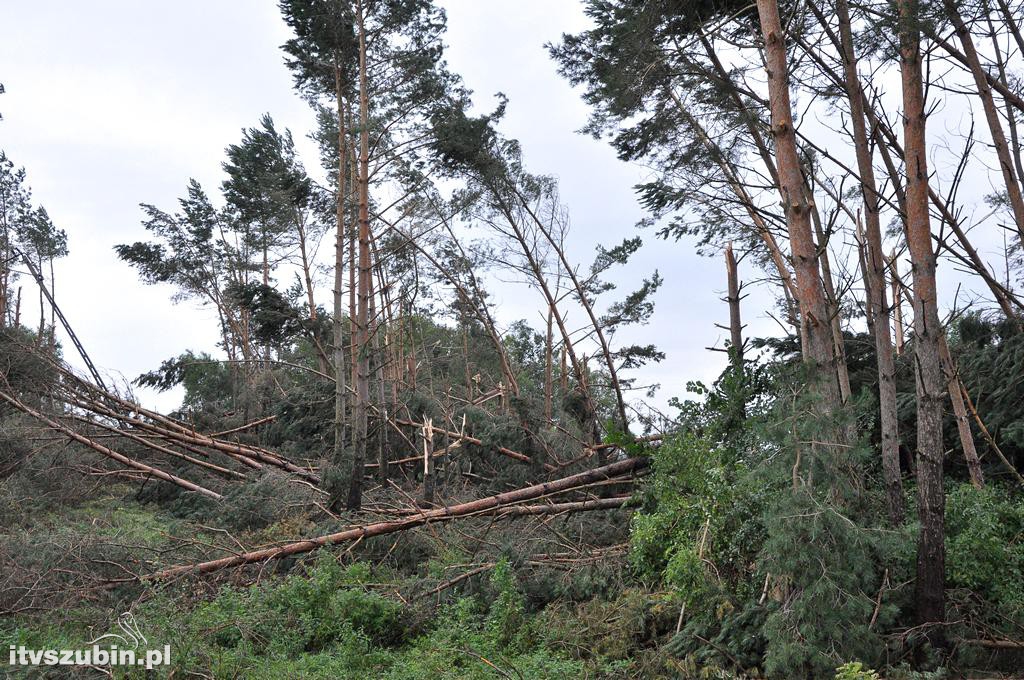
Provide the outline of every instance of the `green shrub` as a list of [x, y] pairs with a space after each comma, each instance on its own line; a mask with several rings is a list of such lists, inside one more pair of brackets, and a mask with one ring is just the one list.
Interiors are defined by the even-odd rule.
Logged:
[[996, 605], [1004, 615], [1020, 619], [1024, 611], [1024, 499], [991, 483], [982, 489], [977, 489], [969, 484], [959, 484], [949, 490], [946, 501], [947, 559], [947, 572], [950, 586], [967, 588]]
[[842, 665], [836, 669], [835, 680], [880, 680], [878, 673], [868, 668], [864, 667], [862, 663], [858, 662], [851, 662]]

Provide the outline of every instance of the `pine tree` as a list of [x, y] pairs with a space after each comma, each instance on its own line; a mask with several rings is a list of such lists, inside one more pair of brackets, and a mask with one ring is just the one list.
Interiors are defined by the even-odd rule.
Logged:
[[940, 350], [940, 336], [943, 332], [938, 313], [936, 278], [936, 255], [931, 243], [924, 79], [919, 30], [920, 8], [917, 0], [899, 0], [897, 7], [899, 15], [900, 66], [903, 98], [906, 186], [906, 237], [911, 256], [913, 280], [915, 366], [917, 378], [917, 473], [918, 510], [921, 526], [918, 543], [916, 589], [917, 614], [920, 624], [934, 624], [928, 631], [934, 640], [939, 641], [945, 636], [941, 627], [945, 620], [945, 554], [943, 460], [942, 414], [945, 390]]
[[[335, 470], [330, 474], [334, 505], [341, 503], [342, 487], [347, 486], [345, 505], [351, 508], [360, 507], [368, 434], [371, 337], [378, 319], [370, 318], [373, 265], [371, 252], [375, 241], [370, 184], [390, 178], [414, 182], [421, 178], [409, 156], [417, 149], [404, 143], [421, 128], [427, 111], [457, 86], [457, 79], [446, 72], [442, 59], [445, 14], [429, 0], [330, 2], [326, 0], [286, 0], [280, 4], [286, 21], [296, 34], [284, 47], [298, 86], [312, 99], [332, 94], [337, 112], [338, 222], [338, 253], [342, 244], [341, 232], [345, 211], [342, 205], [348, 153], [345, 141], [345, 101], [356, 102], [358, 141], [354, 143], [357, 247], [350, 255], [358, 270], [353, 327], [353, 360], [355, 364], [353, 454], [347, 480], [341, 470], [341, 426], [336, 424]], [[340, 268], [336, 259], [336, 325], [340, 316]], [[336, 347], [336, 371], [338, 390], [344, 389], [338, 352]], [[386, 474], [385, 446], [379, 464], [380, 474]], [[384, 379], [383, 372], [377, 371], [379, 381]]]

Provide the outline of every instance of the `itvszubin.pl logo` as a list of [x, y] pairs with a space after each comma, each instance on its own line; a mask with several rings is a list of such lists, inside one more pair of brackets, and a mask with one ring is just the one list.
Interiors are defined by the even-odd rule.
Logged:
[[11, 666], [51, 666], [66, 665], [89, 666], [142, 666], [149, 670], [161, 665], [169, 665], [171, 656], [170, 646], [165, 644], [162, 648], [150, 649], [148, 642], [130, 613], [124, 613], [118, 617], [117, 624], [122, 633], [109, 633], [89, 642], [87, 647], [78, 649], [31, 649], [24, 646], [9, 645], [9, 654], [8, 661]]

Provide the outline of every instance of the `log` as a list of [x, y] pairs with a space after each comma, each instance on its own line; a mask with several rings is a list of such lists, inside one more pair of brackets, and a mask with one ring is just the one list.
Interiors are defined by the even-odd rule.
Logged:
[[650, 463], [648, 458], [632, 458], [550, 482], [534, 485], [457, 505], [424, 511], [416, 515], [392, 521], [379, 522], [276, 547], [263, 549], [195, 564], [177, 566], [150, 574], [145, 580], [162, 580], [191, 573], [196, 574], [205, 574], [227, 568], [262, 562], [298, 554], [307, 553], [327, 546], [396, 532], [416, 527], [432, 522], [439, 522], [477, 514], [514, 505], [553, 493], [571, 490], [582, 485], [605, 479], [612, 478], [648, 467]]
[[601, 450], [599, 449], [621, 448], [631, 443], [646, 443], [659, 442], [663, 440], [664, 436], [663, 434], [652, 434], [647, 436], [636, 437], [628, 441], [621, 443], [602, 443], [589, 446], [587, 450], [592, 451]]
[[[83, 390], [93, 396], [77, 395], [78, 399], [89, 403], [78, 405], [93, 411], [91, 406], [107, 409], [104, 415], [121, 419], [125, 417], [97, 399], [109, 401], [128, 411], [148, 418], [161, 425], [164, 430], [199, 438], [213, 442], [207, 446], [230, 454], [232, 453], [258, 459], [299, 474], [306, 472], [302, 467], [296, 466], [277, 453], [256, 446], [216, 439], [216, 435], [203, 435], [187, 424], [145, 408], [138, 404], [126, 400], [113, 393], [107, 392], [84, 380], [61, 363], [48, 359], [49, 363]], [[257, 424], [264, 421], [257, 421], [249, 425]], [[67, 387], [71, 389], [70, 383]]]
[[565, 512], [572, 512], [620, 508], [633, 497], [629, 495], [569, 502], [526, 505], [518, 505], [500, 509], [496, 511], [497, 517], [532, 515], [559, 514]]

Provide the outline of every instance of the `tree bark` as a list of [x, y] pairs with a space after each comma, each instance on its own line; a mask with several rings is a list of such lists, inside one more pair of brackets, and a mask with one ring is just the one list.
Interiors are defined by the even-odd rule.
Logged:
[[899, 445], [895, 374], [895, 361], [891, 337], [890, 312], [887, 304], [885, 286], [885, 261], [882, 242], [879, 201], [864, 107], [864, 97], [857, 69], [857, 58], [854, 45], [848, 0], [837, 0], [836, 7], [838, 19], [847, 96], [850, 108], [855, 149], [865, 214], [866, 231], [865, 265], [864, 270], [867, 286], [867, 308], [876, 351], [879, 386], [879, 405], [881, 436], [881, 456], [889, 519], [894, 526], [902, 525], [904, 517], [904, 504], [899, 457]]
[[978, 94], [982, 102], [983, 108], [996, 154], [1019, 237], [1024, 245], [1024, 199], [995, 101], [992, 94], [992, 88], [987, 79], [988, 75], [982, 65], [969, 30], [960, 14], [956, 3], [951, 0], [945, 0], [946, 11], [955, 29], [961, 43], [966, 61], [974, 79]]
[[357, 354], [355, 417], [355, 448], [346, 505], [350, 509], [361, 508], [363, 478], [367, 447], [368, 430], [369, 374], [368, 317], [370, 276], [372, 275], [370, 261], [369, 190], [369, 101], [365, 25], [363, 3], [359, 0], [357, 4], [357, 16], [359, 48], [359, 73], [360, 145], [359, 149], [358, 196], [359, 215], [358, 220], [358, 262], [359, 268], [357, 317], [355, 325], [356, 339], [354, 350]]
[[434, 434], [433, 421], [425, 415], [423, 417], [424, 422], [421, 432], [423, 440], [423, 504], [428, 507], [434, 505], [435, 489], [433, 454], [433, 442]]
[[125, 466], [173, 484], [182, 488], [216, 500], [222, 500], [222, 495], [189, 481], [131, 459], [96, 442], [53, 420], [29, 407], [10, 395], [0, 391], [0, 398], [15, 408], [38, 420], [51, 429], [57, 431], [99, 453]]
[[972, 485], [980, 490], [984, 485], [984, 478], [964, 400], [959, 373], [944, 336], [940, 340], [940, 349], [943, 368], [947, 382], [947, 388], [957, 426], [962, 448], [968, 468]]
[[552, 423], [553, 407], [553, 313], [549, 308], [547, 318], [545, 344], [545, 362], [544, 385], [544, 412], [545, 424]]
[[[789, 319], [798, 335], [803, 337], [799, 316], [792, 304], [797, 297], [796, 287], [785, 256], [769, 228], [755, 208], [755, 203], [741, 182], [736, 171], [729, 162], [726, 156], [710, 137], [700, 121], [688, 111], [676, 93], [670, 89], [669, 93], [680, 113], [694, 131], [721, 170], [734, 194], [743, 206], [755, 229], [758, 236], [765, 246], [778, 274], [786, 301]], [[774, 172], [774, 165], [768, 160], [767, 163]]]
[[786, 49], [777, 0], [756, 0], [764, 39], [773, 135], [775, 141], [776, 163], [779, 179], [779, 189], [785, 213], [791, 246], [802, 330], [808, 340], [803, 348], [804, 358], [814, 379], [814, 391], [819, 393], [824, 417], [829, 418], [840, 401], [832, 335], [823, 285], [818, 271], [818, 253], [814, 241], [810, 210], [804, 191], [804, 180], [797, 151], [794, 124], [790, 99]]
[[605, 364], [608, 369], [612, 390], [615, 396], [618, 415], [620, 420], [619, 425], [622, 433], [629, 435], [629, 421], [626, 411], [626, 407], [612, 352], [603, 327], [594, 310], [593, 306], [571, 264], [565, 254], [563, 244], [556, 242], [550, 230], [534, 212], [526, 199], [519, 191], [517, 187], [512, 187], [522, 206], [531, 217], [537, 228], [551, 245], [562, 264], [576, 291], [578, 300], [587, 314], [599, 343]]
[[346, 211], [348, 163], [348, 143], [346, 137], [345, 112], [342, 88], [341, 66], [335, 64], [335, 82], [338, 125], [338, 174], [336, 204], [335, 264], [333, 298], [333, 357], [335, 384], [334, 405], [334, 426], [333, 465], [338, 472], [344, 469], [346, 455], [345, 450], [347, 399], [347, 368], [345, 360], [343, 314], [344, 247], [347, 228]]
[[805, 188], [817, 239], [822, 282], [827, 306], [830, 330], [832, 338], [835, 365], [841, 403], [848, 403], [852, 395], [845, 349], [845, 340], [842, 330], [840, 301], [835, 289], [828, 250], [827, 236], [821, 224], [820, 214], [810, 189], [805, 183]]
[[893, 299], [894, 343], [895, 354], [898, 356], [902, 354], [905, 344], [904, 328], [902, 308], [902, 290], [899, 284], [900, 278], [898, 270], [898, 261], [894, 250], [888, 259], [888, 263], [890, 272], [890, 282]]
[[[917, 395], [917, 455], [918, 507], [921, 527], [918, 544], [915, 590], [917, 615], [920, 624], [943, 624], [945, 620], [945, 568], [942, 409], [946, 384], [943, 374], [940, 350], [941, 327], [937, 307], [936, 260], [930, 227], [925, 105], [919, 29], [919, 8], [917, 0], [897, 0], [900, 24], [900, 64], [904, 119], [906, 190], [906, 236], [912, 264]], [[933, 641], [942, 642], [942, 626], [936, 625], [931, 629]]]
[[744, 359], [740, 302], [740, 287], [737, 268], [737, 264], [733, 250], [731, 241], [725, 249], [725, 257], [727, 277], [727, 301], [729, 309], [730, 347], [730, 361], [737, 370], [742, 370]]

